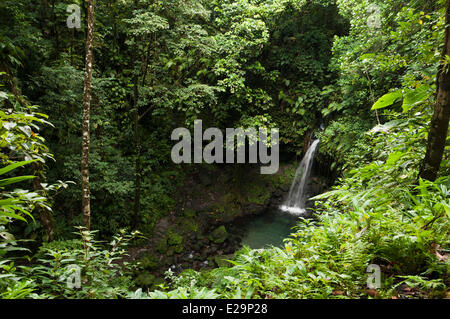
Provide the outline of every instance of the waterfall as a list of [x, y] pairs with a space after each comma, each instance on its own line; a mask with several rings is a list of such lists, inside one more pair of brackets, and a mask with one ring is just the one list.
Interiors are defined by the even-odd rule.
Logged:
[[311, 171], [315, 153], [319, 144], [319, 140], [315, 140], [311, 145], [302, 160], [297, 170], [286, 201], [280, 208], [281, 210], [292, 214], [299, 215], [304, 214], [306, 211], [307, 192], [306, 191], [307, 189], [306, 184], [309, 179]]

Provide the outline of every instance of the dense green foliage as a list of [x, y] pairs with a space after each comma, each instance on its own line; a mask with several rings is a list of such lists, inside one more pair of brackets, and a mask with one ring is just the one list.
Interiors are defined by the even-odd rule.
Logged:
[[[85, 24], [79, 29], [67, 29], [67, 4], [80, 4], [84, 18], [84, 0], [49, 1], [5, 0], [0, 5], [0, 218], [0, 298], [334, 298], [397, 297], [405, 286], [416, 290], [418, 297], [441, 298], [449, 294], [450, 170], [448, 139], [438, 180], [431, 182], [417, 178], [425, 151], [429, 125], [435, 101], [436, 77], [441, 57], [445, 21], [443, 1], [293, 0], [165, 0], [116, 0], [96, 2], [95, 59], [91, 113], [90, 185], [93, 232], [73, 228], [82, 224], [80, 183], [81, 137]], [[177, 193], [193, 169], [191, 165], [175, 165], [170, 158], [172, 129], [185, 126], [191, 128], [195, 119], [202, 119], [204, 127], [278, 127], [281, 134], [281, 151], [287, 158], [303, 154], [313, 132], [321, 141], [317, 160], [330, 164], [331, 175], [338, 177], [332, 190], [316, 197], [315, 217], [303, 219], [283, 247], [252, 250], [245, 246], [230, 259], [229, 266], [201, 271], [187, 270], [176, 276], [170, 270], [164, 283], [150, 293], [140, 289], [152, 273], [133, 280], [138, 271], [126, 259], [127, 243], [140, 244], [147, 239], [136, 239], [136, 228], [150, 238], [158, 221], [179, 211], [188, 216]], [[375, 292], [366, 290], [368, 265], [378, 264], [383, 274], [382, 287]], [[66, 281], [74, 266], [79, 267], [83, 285], [78, 289], [67, 289]], [[183, 237], [171, 232], [166, 239], [181, 250]], [[270, 195], [254, 191], [266, 203]], [[137, 206], [133, 206], [137, 190], [140, 195]], [[372, 17], [377, 23], [366, 23]], [[368, 10], [375, 3], [378, 9]]]
[[[184, 287], [190, 287], [194, 296], [205, 286], [221, 298], [330, 298], [367, 297], [366, 285], [368, 264], [380, 264], [383, 275], [381, 289], [371, 296], [386, 298], [397, 296], [403, 284], [420, 289], [420, 297], [444, 297], [448, 285], [449, 261], [438, 252], [449, 251], [450, 183], [448, 176], [448, 146], [439, 179], [435, 183], [417, 180], [418, 170], [425, 151], [425, 141], [434, 98], [436, 71], [440, 56], [443, 22], [441, 11], [424, 6], [404, 8], [392, 13], [392, 3], [382, 5], [382, 27], [378, 30], [370, 30], [364, 22], [366, 2], [340, 1], [341, 13], [350, 18], [352, 27], [349, 35], [335, 39], [332, 66], [340, 75], [335, 84], [329, 86], [326, 92], [332, 102], [324, 112], [330, 123], [321, 135], [321, 152], [333, 157], [335, 166], [343, 167], [344, 175], [332, 191], [318, 196], [316, 221], [304, 220], [282, 249], [276, 248], [261, 250], [242, 249], [231, 262], [234, 266], [230, 268], [221, 268], [205, 273], [186, 272], [172, 282], [176, 290], [164, 294], [168, 297], [185, 296]], [[385, 109], [379, 115], [382, 123], [371, 130], [376, 114], [367, 112], [372, 104], [374, 109]], [[390, 97], [382, 94], [389, 91], [395, 92], [395, 97]]]
[[[91, 182], [93, 227], [101, 230], [102, 235], [111, 235], [121, 227], [132, 224], [129, 204], [133, 199], [136, 173], [142, 176], [140, 203], [142, 229], [148, 231], [155, 221], [173, 209], [174, 202], [169, 194], [175, 190], [169, 177], [182, 174], [170, 161], [170, 132], [174, 127], [192, 125], [194, 119], [202, 118], [206, 127], [243, 127], [266, 126], [280, 128], [282, 143], [291, 151], [302, 153], [303, 140], [320, 122], [320, 110], [327, 106], [321, 90], [333, 75], [328, 68], [333, 35], [346, 33], [347, 22], [338, 15], [335, 5], [323, 6], [314, 2], [294, 1], [269, 2], [261, 1], [137, 1], [137, 8], [131, 0], [97, 4], [94, 52], [96, 63], [93, 86], [94, 97], [91, 118]], [[31, 1], [5, 1], [0, 8], [3, 16], [9, 17], [2, 21], [1, 36], [11, 48], [7, 53], [9, 71], [17, 70], [23, 94], [40, 106], [39, 112], [50, 114], [54, 127], [41, 128], [57, 161], [48, 165], [48, 180], [65, 179], [80, 183], [80, 135], [84, 28], [69, 30], [65, 24], [67, 17], [65, 7], [76, 0], [35, 4]], [[56, 198], [55, 212], [57, 235], [62, 238], [81, 222], [78, 211], [81, 190], [72, 186]], [[134, 90], [137, 85], [139, 117], [138, 142], [134, 128]], [[141, 169], [134, 168], [137, 155]]]

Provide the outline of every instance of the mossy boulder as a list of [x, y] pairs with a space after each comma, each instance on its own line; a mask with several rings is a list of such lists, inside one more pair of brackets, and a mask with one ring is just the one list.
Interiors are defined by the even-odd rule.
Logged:
[[134, 280], [137, 286], [142, 287], [151, 287], [155, 280], [155, 276], [152, 274], [146, 271], [140, 273]]
[[157, 270], [160, 265], [157, 258], [153, 255], [148, 255], [146, 256], [140, 260], [140, 268], [147, 270]]
[[176, 246], [182, 244], [183, 241], [183, 237], [179, 234], [173, 231], [170, 231], [167, 236], [167, 244], [170, 246]]
[[183, 233], [186, 234], [197, 233], [199, 230], [199, 224], [192, 218], [183, 218], [180, 222], [180, 227]]
[[172, 256], [176, 253], [180, 253], [182, 252], [184, 248], [183, 243], [183, 236], [179, 234], [172, 230], [170, 230], [166, 236], [165, 238], [164, 238], [157, 244], [156, 249], [158, 253], [168, 256]]
[[228, 234], [224, 225], [222, 225], [214, 230], [210, 235], [209, 238], [212, 242], [216, 244], [220, 244], [224, 242], [228, 237]]
[[167, 236], [166, 240], [169, 247], [168, 248], [166, 255], [171, 256], [175, 253], [180, 253], [184, 250], [183, 243], [183, 236], [179, 234], [174, 231], [170, 231]]
[[183, 245], [181, 244], [174, 247], [174, 252], [178, 254], [180, 254], [184, 249]]

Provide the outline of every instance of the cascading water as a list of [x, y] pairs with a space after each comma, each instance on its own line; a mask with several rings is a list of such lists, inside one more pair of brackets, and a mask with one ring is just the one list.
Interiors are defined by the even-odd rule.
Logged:
[[290, 189], [287, 199], [284, 204], [279, 208], [283, 211], [293, 214], [297, 215], [301, 215], [306, 212], [307, 190], [306, 191], [307, 182], [309, 179], [316, 150], [320, 141], [316, 139], [311, 145], [302, 160], [296, 172], [295, 177]]

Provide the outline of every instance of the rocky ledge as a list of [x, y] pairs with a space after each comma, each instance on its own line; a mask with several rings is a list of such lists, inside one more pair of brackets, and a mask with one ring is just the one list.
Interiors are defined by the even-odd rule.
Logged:
[[136, 284], [141, 287], [151, 288], [160, 283], [165, 271], [169, 269], [176, 272], [191, 268], [196, 270], [227, 265], [226, 260], [231, 258], [234, 252], [240, 248], [241, 239], [239, 234], [228, 233], [227, 225], [239, 218], [263, 213], [272, 205], [279, 205], [288, 191], [295, 173], [295, 164], [285, 164], [280, 166], [278, 173], [273, 175], [260, 175], [259, 167], [246, 165], [236, 168], [213, 166], [195, 166], [186, 177], [184, 185], [178, 190], [178, 204], [176, 210], [158, 221], [155, 226], [153, 232], [147, 241], [129, 251], [130, 259], [137, 263]]

